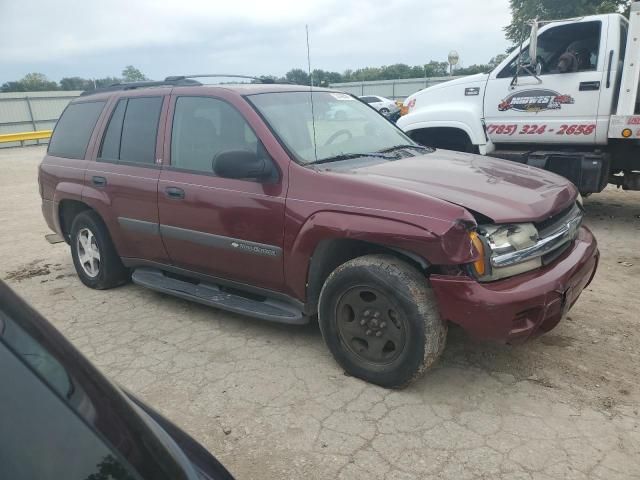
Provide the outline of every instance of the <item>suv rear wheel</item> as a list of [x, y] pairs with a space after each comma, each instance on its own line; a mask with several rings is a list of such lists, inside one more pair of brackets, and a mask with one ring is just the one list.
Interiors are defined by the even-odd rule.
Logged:
[[324, 339], [337, 362], [351, 375], [388, 388], [399, 388], [405, 386], [431, 366], [438, 358], [444, 349], [447, 331], [446, 323], [440, 319], [434, 297], [423, 274], [408, 264], [390, 255], [370, 255], [351, 260], [337, 268], [326, 281], [321, 292], [319, 302], [319, 324]]
[[71, 252], [76, 271], [80, 279], [86, 286], [96, 289], [108, 289], [125, 283], [129, 278], [129, 272], [123, 265], [113, 245], [107, 229], [99, 215], [92, 211], [83, 211], [74, 218], [71, 228]]

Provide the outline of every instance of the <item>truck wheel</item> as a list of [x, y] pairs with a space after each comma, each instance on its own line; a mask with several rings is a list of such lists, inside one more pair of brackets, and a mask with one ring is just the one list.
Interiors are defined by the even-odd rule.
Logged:
[[337, 362], [351, 375], [387, 388], [401, 388], [419, 376], [437, 360], [445, 346], [447, 327], [438, 314], [435, 299], [424, 275], [408, 264], [390, 255], [368, 255], [351, 260], [338, 267], [327, 279], [321, 291], [319, 302], [319, 323], [323, 338]]
[[80, 279], [86, 286], [96, 289], [108, 289], [122, 284], [128, 281], [130, 276], [129, 272], [122, 263], [114, 247], [107, 229], [99, 215], [92, 211], [83, 211], [74, 218], [71, 228], [71, 252], [76, 271]]

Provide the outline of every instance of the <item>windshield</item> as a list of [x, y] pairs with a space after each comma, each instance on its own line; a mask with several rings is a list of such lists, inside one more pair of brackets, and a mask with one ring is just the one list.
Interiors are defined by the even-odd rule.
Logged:
[[314, 125], [312, 119], [311, 92], [285, 92], [250, 95], [249, 99], [259, 111], [282, 141], [301, 163], [308, 164], [337, 157], [357, 155], [382, 151], [400, 145], [417, 145], [381, 115], [365, 104], [347, 94], [337, 92], [313, 91], [313, 117], [315, 121], [315, 134], [316, 144], [314, 149]]

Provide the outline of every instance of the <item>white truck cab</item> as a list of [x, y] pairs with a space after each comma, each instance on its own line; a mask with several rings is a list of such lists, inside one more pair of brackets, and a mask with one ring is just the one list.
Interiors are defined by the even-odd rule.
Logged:
[[436, 85], [413, 94], [405, 100], [403, 110], [407, 113], [398, 120], [398, 126], [418, 142], [435, 147], [478, 153], [512, 160], [551, 170], [572, 180], [582, 193], [600, 192], [610, 181], [627, 189], [640, 189], [640, 107], [637, 103], [640, 68], [640, 1], [631, 5], [631, 21], [618, 14], [597, 15], [549, 22], [533, 22], [530, 40], [514, 51], [490, 73], [471, 76]]

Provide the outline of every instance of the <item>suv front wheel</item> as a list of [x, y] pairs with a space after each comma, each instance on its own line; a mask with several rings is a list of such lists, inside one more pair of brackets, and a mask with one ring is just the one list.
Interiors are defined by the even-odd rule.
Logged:
[[437, 360], [445, 346], [447, 326], [440, 318], [432, 292], [424, 275], [410, 265], [395, 257], [388, 255], [368, 255], [351, 260], [340, 266], [329, 276], [322, 289], [319, 301], [319, 323], [323, 337], [334, 357], [347, 373], [387, 388], [401, 388], [419, 376]]
[[85, 211], [78, 214], [74, 219], [72, 223], [70, 236], [72, 257], [76, 271], [80, 279], [86, 286], [96, 289], [108, 289], [125, 283], [129, 278], [129, 272], [122, 263], [113, 245], [107, 229], [99, 215], [92, 211]]

